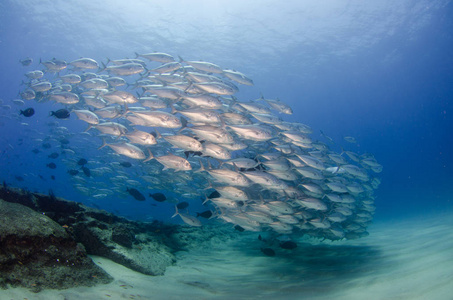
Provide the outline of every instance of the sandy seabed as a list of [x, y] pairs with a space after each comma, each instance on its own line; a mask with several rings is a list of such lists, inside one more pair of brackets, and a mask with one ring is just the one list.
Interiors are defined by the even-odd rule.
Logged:
[[370, 226], [370, 236], [353, 241], [298, 243], [296, 250], [286, 250], [275, 247], [277, 255], [273, 257], [264, 256], [259, 249], [265, 246], [257, 238], [257, 234], [247, 234], [242, 240], [177, 254], [178, 260], [177, 264], [167, 269], [165, 276], [148, 276], [135, 272], [104, 258], [92, 256], [93, 261], [103, 268], [116, 279], [110, 284], [87, 288], [76, 288], [64, 290], [46, 290], [36, 294], [21, 288], [11, 288], [7, 290], [0, 290], [0, 299], [29, 300], [122, 299], [328, 299], [366, 300], [377, 299], [453, 299], [453, 214], [439, 215], [381, 222]]

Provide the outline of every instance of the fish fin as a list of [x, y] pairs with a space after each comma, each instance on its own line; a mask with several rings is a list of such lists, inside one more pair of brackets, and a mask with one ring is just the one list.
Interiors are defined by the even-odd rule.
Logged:
[[106, 142], [105, 138], [102, 138], [103, 142], [103, 143], [98, 149], [98, 150], [104, 148], [105, 146], [109, 146], [108, 145]]
[[180, 56], [178, 54], [179, 61], [180, 63], [184, 62], [184, 59]]
[[107, 67], [103, 62], [101, 62], [102, 66], [102, 68], [100, 67], [97, 72], [98, 73], [99, 73], [105, 70]]
[[173, 218], [177, 216], [178, 214], [179, 216], [179, 212], [176, 204], [175, 207], [175, 212], [172, 216], [171, 218]]
[[202, 206], [203, 205], [208, 201], [210, 200], [206, 194], [205, 192], [204, 194], [206, 199], [202, 202]]
[[212, 210], [210, 210], [212, 214], [208, 219], [209, 220], [213, 218], [220, 216], [219, 215], [216, 210], [214, 213]]
[[146, 158], [143, 162], [149, 161], [153, 159], [154, 159], [154, 157], [152, 153], [149, 148], [147, 149], [149, 154], [148, 158]]
[[199, 159], [200, 165], [200, 169], [199, 169], [193, 172], [196, 173], [206, 171], [206, 170], [201, 160], [202, 159]]
[[155, 129], [156, 136], [154, 137], [157, 139], [161, 139], [162, 137], [160, 133], [159, 133], [157, 129]]

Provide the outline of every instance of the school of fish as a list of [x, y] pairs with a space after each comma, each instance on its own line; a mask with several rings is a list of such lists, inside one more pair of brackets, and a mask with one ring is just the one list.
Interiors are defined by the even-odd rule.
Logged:
[[[96, 144], [104, 160], [65, 160], [75, 188], [87, 196], [97, 199], [116, 193], [128, 195], [142, 202], [150, 189], [170, 190], [188, 199], [202, 199], [212, 212], [207, 216], [230, 223], [238, 229], [250, 231], [273, 231], [279, 234], [304, 234], [330, 240], [358, 238], [367, 235], [367, 226], [371, 223], [375, 209], [375, 191], [381, 182], [377, 175], [383, 168], [371, 154], [360, 154], [345, 150], [339, 153], [332, 150], [333, 140], [322, 133], [326, 143], [312, 139], [312, 129], [304, 124], [284, 121], [283, 116], [293, 114], [292, 108], [280, 100], [261, 97], [253, 101], [235, 98], [239, 85], [251, 86], [254, 82], [241, 72], [222, 68], [211, 62], [177, 59], [168, 53], [156, 53], [136, 54], [134, 59], [109, 60], [105, 63], [89, 58], [82, 58], [69, 62], [57, 59], [39, 62], [42, 69], [26, 72], [25, 87], [20, 93], [21, 101], [52, 102], [59, 103], [61, 109], [51, 113], [58, 119], [67, 119], [71, 113], [87, 125], [86, 131], [81, 133], [87, 144]], [[196, 217], [189, 212], [185, 201], [174, 214], [191, 226], [201, 226], [200, 216]], [[104, 187], [88, 182], [90, 176], [104, 177]], [[163, 194], [150, 194], [157, 202], [166, 200]], [[62, 136], [69, 134], [64, 126], [54, 130]], [[130, 160], [136, 169], [134, 173], [122, 171], [131, 166]], [[354, 137], [345, 137], [345, 142], [356, 143]], [[20, 111], [26, 117], [31, 117], [34, 112]], [[68, 145], [63, 151], [74, 152]], [[89, 170], [89, 163], [99, 165]], [[77, 163], [83, 172], [78, 172]]]

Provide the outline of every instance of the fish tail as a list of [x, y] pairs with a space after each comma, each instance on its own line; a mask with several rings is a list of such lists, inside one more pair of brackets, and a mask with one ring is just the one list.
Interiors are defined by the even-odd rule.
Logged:
[[147, 149], [149, 154], [148, 158], [146, 158], [143, 162], [149, 161], [153, 159], [154, 159], [154, 157], [152, 153], [149, 148]]
[[160, 133], [159, 133], [157, 129], [155, 129], [156, 136], [154, 137], [157, 139], [161, 139], [162, 137]]
[[196, 173], [206, 171], [206, 170], [201, 160], [202, 159], [199, 159], [200, 165], [200, 169], [193, 172], [195, 172]]
[[97, 72], [98, 73], [99, 73], [105, 70], [107, 67], [103, 62], [101, 62], [102, 66], [102, 67], [99, 68]]
[[205, 199], [202, 203], [203, 206], [207, 201], [209, 201], [210, 200], [206, 194], [207, 193], [204, 193]]
[[103, 142], [103, 143], [98, 149], [98, 150], [103, 148], [108, 145], [106, 142], [105, 138], [102, 138]]
[[177, 216], [178, 214], [179, 216], [179, 212], [177, 207], [175, 204], [175, 214], [170, 218], [173, 218]]

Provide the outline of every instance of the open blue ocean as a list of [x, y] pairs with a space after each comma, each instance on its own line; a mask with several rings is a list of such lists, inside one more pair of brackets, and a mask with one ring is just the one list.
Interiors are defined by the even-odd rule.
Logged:
[[[155, 159], [146, 162], [119, 154], [111, 147], [101, 145], [122, 142], [122, 137], [107, 137], [76, 115], [71, 109], [96, 111], [102, 107], [66, 104], [47, 99], [52, 91], [37, 92], [36, 99], [26, 100], [21, 94], [39, 81], [50, 81], [54, 87], [63, 83], [59, 77], [73, 72], [81, 75], [87, 72], [124, 78], [129, 85], [121, 88], [137, 97], [145, 97], [136, 81], [152, 75], [171, 74], [187, 78], [187, 73], [148, 71], [163, 64], [140, 55], [157, 52], [170, 55], [183, 66], [189, 67], [191, 61], [211, 63], [225, 70], [237, 71], [254, 81], [252, 86], [228, 79], [237, 89], [234, 93], [213, 95], [226, 98], [220, 111], [225, 112], [239, 102], [266, 104], [263, 98], [288, 105], [294, 113], [271, 112], [282, 122], [301, 123], [311, 129], [310, 142], [328, 146], [331, 152], [347, 158], [346, 151], [378, 163], [383, 168], [376, 171], [364, 163], [370, 180], [352, 174], [349, 178], [370, 188], [373, 177], [380, 183], [372, 191], [375, 209], [367, 229], [368, 235], [351, 242], [378, 248], [379, 255], [362, 257], [384, 265], [398, 262], [402, 269], [360, 273], [355, 267], [352, 277], [342, 278], [349, 270], [347, 265], [335, 264], [340, 269], [320, 274], [316, 268], [325, 268], [328, 264], [306, 263], [301, 246], [282, 261], [272, 261], [258, 249], [248, 260], [227, 247], [206, 253], [183, 254], [179, 265], [157, 279], [134, 279], [127, 269], [113, 269], [116, 275], [125, 273], [123, 280], [137, 281], [137, 291], [125, 295], [112, 288], [104, 287], [49, 294], [47, 299], [75, 299], [82, 294], [88, 299], [318, 299], [364, 299], [450, 299], [453, 261], [451, 226], [453, 181], [453, 2], [448, 0], [357, 1], [195, 0], [191, 1], [161, 0], [100, 1], [2, 0], [0, 6], [0, 181], [9, 186], [46, 194], [52, 191], [56, 196], [108, 211], [132, 220], [184, 224], [180, 217], [172, 218], [177, 203], [188, 202], [187, 215], [192, 216], [214, 208], [203, 205], [211, 190], [199, 162], [209, 168], [206, 157], [187, 156], [170, 145], [139, 146], [148, 158], [148, 147], [156, 159], [172, 153], [188, 159], [192, 165], [192, 172], [165, 170]], [[226, 125], [234, 137], [246, 142], [253, 150], [231, 151], [233, 159], [271, 152], [280, 145], [246, 138]], [[91, 58], [99, 64], [97, 68], [82, 70], [70, 66], [58, 72], [49, 71], [44, 63], [64, 61], [68, 63], [81, 58]], [[113, 67], [115, 60], [140, 59], [146, 62], [145, 70], [131, 75], [118, 75]], [[167, 101], [166, 113], [181, 116], [177, 111], [201, 109], [198, 105], [184, 106], [179, 98]], [[177, 285], [179, 276], [203, 276], [203, 293], [194, 292], [200, 286]], [[337, 255], [347, 258], [348, 248], [341, 248], [341, 240], [332, 242], [328, 238], [324, 243], [340, 247], [327, 255], [331, 259]], [[259, 231], [251, 232], [237, 247], [243, 249], [253, 248]], [[196, 135], [186, 130], [158, 128], [163, 137], [175, 134]], [[125, 117], [135, 115], [116, 103], [122, 110], [119, 117], [131, 133], [133, 127]], [[237, 224], [221, 218], [208, 219], [198, 217], [202, 224]], [[34, 81], [24, 74], [36, 70], [44, 71], [44, 76]], [[67, 108], [71, 115], [66, 120], [50, 114]], [[311, 146], [309, 150], [300, 146], [302, 153], [315, 150], [326, 158], [327, 152]], [[28, 293], [5, 294], [6, 299], [21, 299]], [[272, 132], [274, 138], [286, 141], [280, 129]], [[181, 91], [185, 93], [199, 83], [190, 81]], [[147, 199], [141, 202], [130, 189], [138, 190]], [[223, 166], [221, 160], [210, 158], [214, 168]], [[154, 200], [151, 195], [165, 195], [166, 201]], [[275, 229], [287, 238], [291, 230]], [[341, 167], [321, 159], [325, 167]], [[199, 125], [196, 121], [189, 118], [188, 128]], [[25, 117], [27, 108], [33, 108], [35, 114]], [[178, 287], [178, 293], [166, 288], [166, 284]], [[254, 126], [270, 126], [253, 119]], [[156, 292], [146, 291], [147, 280]], [[262, 197], [279, 193], [273, 188]], [[412, 272], [418, 274], [417, 280], [405, 275]], [[213, 71], [204, 75], [224, 78]], [[219, 205], [216, 213], [228, 215]], [[299, 289], [298, 281], [310, 282]], [[166, 88], [172, 84], [154, 81]], [[296, 189], [298, 184], [285, 182]], [[419, 248], [416, 241], [428, 246]], [[74, 93], [80, 94], [88, 89], [81, 89]], [[294, 145], [283, 151], [294, 151]], [[408, 265], [418, 259], [419, 265]], [[201, 270], [191, 274], [192, 267]], [[323, 289], [323, 283], [333, 289]], [[423, 263], [424, 256], [432, 259]], [[369, 267], [362, 261], [361, 268]], [[231, 169], [239, 172], [233, 163]]]

